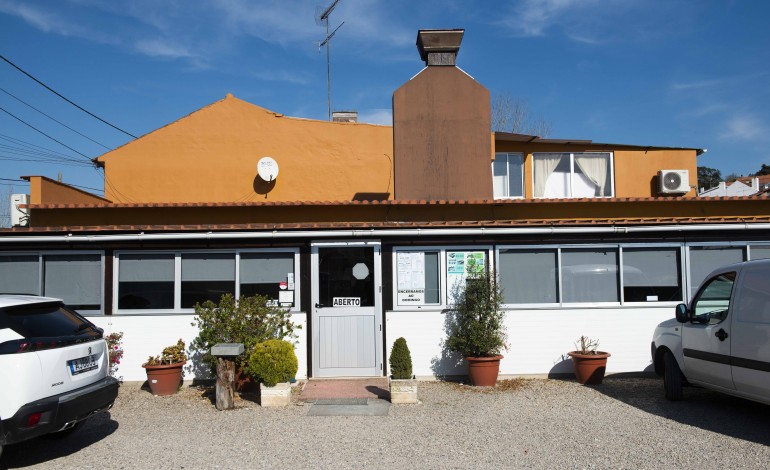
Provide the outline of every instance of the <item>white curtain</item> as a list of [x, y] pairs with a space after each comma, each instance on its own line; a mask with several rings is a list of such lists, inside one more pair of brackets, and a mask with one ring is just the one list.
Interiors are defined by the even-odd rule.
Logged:
[[598, 153], [594, 154], [583, 154], [575, 155], [575, 162], [585, 176], [589, 178], [599, 189], [599, 196], [610, 196], [609, 191], [606, 187], [609, 181], [607, 177], [609, 162], [609, 154], [603, 153]]
[[559, 164], [563, 156], [569, 156], [564, 154], [538, 154], [533, 157], [534, 167], [534, 197], [543, 197], [545, 192], [546, 184], [548, 178], [553, 172]]

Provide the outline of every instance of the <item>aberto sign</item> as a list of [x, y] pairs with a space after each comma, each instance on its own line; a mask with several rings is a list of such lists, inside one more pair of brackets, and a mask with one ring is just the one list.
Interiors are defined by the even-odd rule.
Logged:
[[361, 307], [361, 301], [360, 297], [333, 297], [333, 307]]

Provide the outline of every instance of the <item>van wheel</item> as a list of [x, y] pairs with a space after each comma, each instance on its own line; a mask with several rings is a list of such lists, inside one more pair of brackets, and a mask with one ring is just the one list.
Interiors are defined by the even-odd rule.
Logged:
[[664, 356], [664, 387], [666, 400], [674, 401], [678, 401], [682, 399], [683, 395], [682, 375], [679, 365], [671, 352], [666, 352]]

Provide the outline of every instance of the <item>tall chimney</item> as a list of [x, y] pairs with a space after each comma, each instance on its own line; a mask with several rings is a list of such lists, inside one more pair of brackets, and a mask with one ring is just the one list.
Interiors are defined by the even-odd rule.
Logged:
[[455, 65], [464, 30], [460, 29], [419, 30], [416, 44], [421, 58], [428, 66], [395, 91], [393, 97], [394, 183], [394, 198], [398, 200], [469, 200], [492, 199], [492, 144], [490, 120], [490, 96], [488, 90]]
[[464, 29], [450, 29], [448, 30], [418, 30], [417, 46], [421, 59], [429, 66], [456, 66], [456, 59], [464, 33]]

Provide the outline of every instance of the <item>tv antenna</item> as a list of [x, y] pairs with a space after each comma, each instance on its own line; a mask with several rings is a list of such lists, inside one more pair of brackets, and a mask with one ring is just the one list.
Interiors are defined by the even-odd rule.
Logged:
[[339, 25], [329, 34], [329, 16], [341, 0], [335, 0], [327, 7], [317, 6], [316, 13], [316, 24], [326, 27], [326, 38], [318, 44], [319, 52], [322, 47], [326, 46], [327, 66], [327, 98], [328, 118], [331, 122], [332, 116], [331, 117], [330, 81], [330, 42], [331, 40], [344, 23], [344, 21]]

